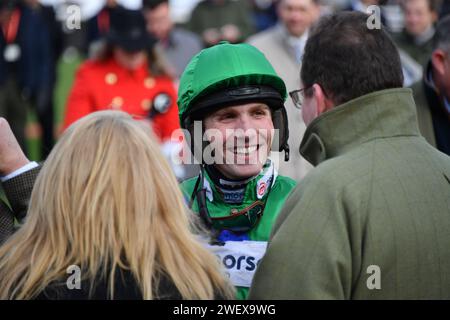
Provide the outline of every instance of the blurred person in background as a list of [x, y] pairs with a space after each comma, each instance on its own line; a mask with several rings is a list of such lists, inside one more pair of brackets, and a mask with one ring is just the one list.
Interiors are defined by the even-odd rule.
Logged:
[[[65, 0], [63, 1], [53, 0], [53, 4], [56, 14], [56, 18], [60, 25], [63, 36], [63, 40], [62, 45], [63, 49], [62, 56], [64, 61], [73, 61], [84, 58], [88, 53], [88, 49], [89, 45], [87, 39], [88, 30], [89, 30], [87, 22], [91, 17], [95, 15], [95, 11], [88, 7], [86, 7], [86, 0]], [[92, 1], [91, 4], [100, 4], [96, 1]], [[77, 17], [78, 12], [81, 17]]]
[[243, 41], [254, 32], [251, 15], [251, 10], [249, 4], [243, 0], [231, 1], [233, 0], [205, 0], [197, 4], [192, 13], [190, 19], [186, 25], [188, 29], [197, 34], [202, 38], [204, 45], [208, 47], [216, 44], [223, 40], [233, 43], [238, 43]]
[[276, 8], [276, 2], [279, 0], [251, 0], [253, 22], [257, 33], [265, 30], [271, 27], [277, 23], [278, 19]]
[[386, 26], [391, 33], [399, 33], [403, 31], [404, 25], [404, 15], [400, 4], [402, 0], [383, 0], [385, 1], [380, 1], [381, 7], [382, 21]]
[[[277, 10], [279, 18], [279, 23], [273, 27], [249, 38], [248, 42], [262, 51], [280, 76], [285, 81], [288, 91], [294, 90], [300, 83], [300, 77], [298, 71], [301, 67], [302, 58], [304, 49], [308, 36], [308, 31], [311, 26], [320, 17], [320, 5], [319, 0], [279, 0]], [[306, 127], [300, 114], [291, 101], [287, 101], [286, 106], [288, 117], [291, 124], [290, 129], [289, 144], [293, 150], [298, 150], [302, 138]], [[297, 152], [293, 152], [288, 162], [280, 163], [280, 173], [288, 176], [298, 181], [312, 168]]]
[[[210, 299], [232, 297], [232, 291], [215, 256], [207, 250], [192, 230], [196, 230], [194, 217], [187, 213], [178, 184], [148, 127], [135, 121], [126, 113], [114, 111], [103, 111], [89, 115], [71, 126], [63, 135], [54, 148], [39, 173], [32, 193], [27, 219], [17, 232], [0, 248], [0, 299]], [[69, 288], [67, 268], [76, 265], [80, 271], [79, 287]]]
[[422, 80], [418, 82], [412, 87], [415, 95], [420, 131], [430, 144], [450, 156], [450, 15], [446, 15], [437, 25], [432, 54], [426, 69]]
[[170, 138], [173, 130], [179, 128], [178, 113], [175, 88], [171, 79], [164, 75], [164, 70], [155, 62], [156, 58], [152, 50], [156, 40], [150, 36], [146, 30], [144, 17], [140, 11], [121, 10], [112, 21], [105, 46], [97, 58], [86, 61], [82, 64], [77, 72], [71, 92], [68, 98], [64, 122], [64, 129], [80, 118], [95, 111], [107, 109], [120, 110], [127, 112], [137, 119], [150, 122], [155, 133], [162, 143], [167, 142]]
[[89, 57], [95, 56], [96, 52], [101, 46], [104, 39], [110, 31], [111, 22], [114, 18], [113, 16], [120, 10], [125, 10], [125, 8], [116, 1], [118, 0], [106, 0], [104, 7], [94, 16], [87, 20], [86, 25], [87, 30], [85, 35], [87, 44], [86, 44], [88, 56]]
[[435, 31], [434, 25], [438, 18], [442, 2], [441, 0], [402, 0], [401, 5], [405, 18], [405, 25], [404, 29], [400, 34], [394, 35], [393, 39], [397, 46], [411, 58], [417, 62], [420, 66], [424, 67], [428, 61], [432, 51], [432, 41]]
[[24, 0], [23, 2], [25, 6], [42, 16], [44, 20], [50, 37], [51, 50], [51, 65], [50, 96], [44, 101], [36, 103], [36, 112], [40, 127], [41, 148], [40, 153], [40, 159], [45, 159], [53, 147], [55, 130], [54, 129], [55, 114], [53, 96], [57, 79], [56, 69], [58, 60], [62, 54], [63, 37], [61, 25], [56, 19], [55, 11], [52, 6], [43, 5], [37, 0]]
[[432, 40], [435, 32], [434, 23], [436, 22], [441, 5], [441, 0], [403, 0], [400, 2], [404, 17], [404, 29], [399, 33], [392, 34], [394, 41], [398, 47], [401, 60], [404, 77], [404, 86], [410, 86], [423, 78], [423, 70], [430, 54], [432, 50]]
[[202, 40], [195, 34], [174, 25], [170, 15], [169, 0], [143, 0], [143, 11], [147, 26], [147, 31], [157, 38], [163, 53], [167, 59], [171, 68], [173, 69], [172, 73], [177, 80], [181, 75], [191, 58], [203, 48]]
[[0, 23], [1, 27], [0, 38], [0, 115], [8, 120], [22, 148], [26, 151], [25, 130], [27, 119], [27, 109], [31, 107], [36, 110], [40, 122], [45, 124], [45, 133], [48, 138], [47, 144], [51, 146], [52, 135], [51, 124], [48, 125], [47, 119], [52, 97], [54, 80], [54, 68], [53, 49], [48, 25], [39, 7], [35, 7], [36, 3], [10, 0], [0, 0]]

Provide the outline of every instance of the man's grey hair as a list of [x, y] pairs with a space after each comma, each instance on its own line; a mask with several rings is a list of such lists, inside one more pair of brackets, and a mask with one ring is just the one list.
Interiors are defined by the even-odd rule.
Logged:
[[437, 25], [436, 30], [436, 32], [434, 38], [434, 49], [440, 49], [450, 54], [450, 14], [448, 14], [441, 19]]

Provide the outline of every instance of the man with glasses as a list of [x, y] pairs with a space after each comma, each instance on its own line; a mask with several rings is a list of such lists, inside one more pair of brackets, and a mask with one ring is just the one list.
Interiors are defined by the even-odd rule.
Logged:
[[357, 12], [341, 12], [321, 19], [311, 33], [306, 46], [301, 75], [304, 89], [292, 94], [297, 104], [301, 103], [302, 112], [307, 128], [300, 149], [301, 154], [316, 167], [305, 178], [290, 195], [274, 227], [268, 249], [255, 275], [249, 297], [253, 299], [450, 299], [450, 158], [427, 143], [419, 131], [415, 106], [411, 90], [402, 87], [403, 79], [399, 54], [384, 28], [370, 30], [367, 26], [368, 15]]
[[271, 65], [260, 51], [248, 44], [231, 45], [225, 41], [218, 45], [202, 51], [191, 60], [181, 77], [178, 102], [181, 126], [186, 129], [187, 141], [191, 141], [191, 149], [201, 167], [200, 175], [182, 183], [182, 189], [192, 209], [197, 212], [204, 224], [212, 232], [211, 247], [221, 259], [233, 283], [237, 288], [237, 298], [241, 299], [246, 298], [253, 276], [259, 261], [264, 255], [272, 226], [288, 195], [295, 185], [294, 180], [277, 174], [276, 165], [269, 157], [271, 150], [285, 152], [285, 161], [289, 155], [287, 118], [284, 103], [287, 95], [284, 82], [277, 75]]
[[417, 83], [412, 87], [415, 94], [419, 124], [422, 135], [426, 138], [428, 142], [444, 153], [450, 156], [450, 15], [446, 15], [437, 26], [434, 43], [434, 49], [427, 67], [424, 73], [423, 80]]

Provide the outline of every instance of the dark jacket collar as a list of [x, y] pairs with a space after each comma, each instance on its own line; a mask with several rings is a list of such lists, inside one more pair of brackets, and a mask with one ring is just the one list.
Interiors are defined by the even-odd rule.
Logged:
[[423, 75], [423, 85], [426, 98], [429, 106], [432, 113], [436, 113], [440, 116], [447, 117], [447, 113], [445, 109], [444, 102], [444, 98], [440, 95], [439, 91], [431, 81], [430, 76], [432, 77], [432, 65], [431, 61], [429, 61]]
[[300, 154], [312, 164], [317, 165], [326, 160], [337, 156], [357, 146], [374, 139], [398, 136], [419, 136], [419, 131], [414, 100], [410, 89], [399, 88], [379, 91], [358, 98], [338, 106], [316, 118], [307, 128], [300, 147]]

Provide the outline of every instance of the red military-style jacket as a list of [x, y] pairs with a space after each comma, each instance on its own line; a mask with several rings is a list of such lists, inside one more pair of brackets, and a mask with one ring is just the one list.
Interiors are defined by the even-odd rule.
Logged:
[[150, 119], [154, 133], [163, 141], [170, 139], [172, 131], [179, 128], [178, 109], [176, 102], [177, 96], [173, 83], [169, 77], [155, 77], [150, 74], [147, 63], [135, 70], [130, 71], [120, 66], [113, 57], [104, 61], [88, 60], [81, 65], [77, 72], [73, 86], [67, 102], [64, 123], [64, 129], [77, 120], [84, 116], [96, 111], [111, 109], [116, 110], [121, 110], [128, 113], [137, 119]]

